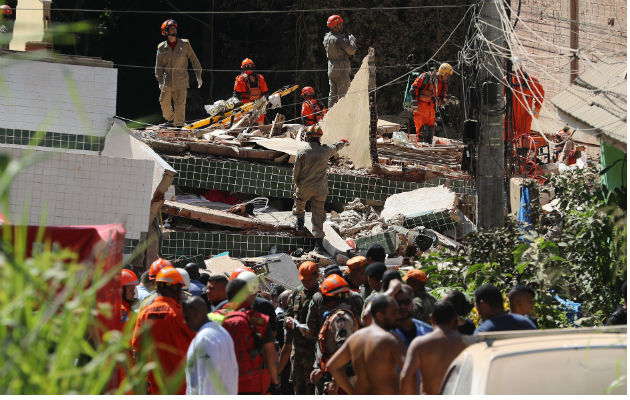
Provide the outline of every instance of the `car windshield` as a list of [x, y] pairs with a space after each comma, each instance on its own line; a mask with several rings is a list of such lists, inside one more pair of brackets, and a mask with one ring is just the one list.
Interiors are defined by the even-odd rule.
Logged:
[[490, 366], [485, 394], [531, 394], [551, 395], [556, 394], [589, 394], [593, 395], [612, 394], [626, 394], [627, 358], [627, 350], [625, 346], [605, 347], [591, 346], [593, 347], [573, 347], [549, 349], [510, 354], [498, 357], [493, 360]]

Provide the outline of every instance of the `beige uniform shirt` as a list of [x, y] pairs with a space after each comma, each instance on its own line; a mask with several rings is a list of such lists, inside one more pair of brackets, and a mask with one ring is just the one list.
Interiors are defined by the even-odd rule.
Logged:
[[160, 43], [157, 48], [155, 71], [156, 78], [159, 84], [164, 84], [164, 86], [175, 90], [182, 89], [186, 89], [189, 87], [188, 66], [188, 60], [190, 60], [198, 80], [200, 80], [202, 67], [188, 40], [178, 38], [175, 48], [172, 50], [166, 41]]
[[328, 161], [337, 151], [342, 146], [341, 143], [336, 143], [330, 146], [316, 142], [308, 142], [306, 146], [302, 147], [297, 153], [294, 167], [293, 180], [297, 187], [297, 192], [307, 194], [321, 194], [324, 198], [328, 193], [328, 187], [327, 172]]

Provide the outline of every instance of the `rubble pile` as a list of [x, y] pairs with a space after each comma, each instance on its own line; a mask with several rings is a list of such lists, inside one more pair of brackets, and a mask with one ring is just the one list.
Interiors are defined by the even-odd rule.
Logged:
[[342, 237], [349, 238], [356, 238], [374, 235], [383, 232], [387, 229], [388, 225], [381, 220], [379, 215], [372, 206], [364, 205], [358, 198], [344, 206], [344, 211], [340, 213], [333, 211], [331, 213], [331, 225]]

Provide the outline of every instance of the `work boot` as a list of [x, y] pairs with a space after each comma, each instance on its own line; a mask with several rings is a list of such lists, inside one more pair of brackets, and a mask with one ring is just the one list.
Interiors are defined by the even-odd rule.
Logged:
[[433, 139], [435, 132], [435, 126], [430, 126], [432, 127], [428, 127], [426, 131], [426, 142], [431, 145], [433, 144]]
[[296, 222], [295, 230], [299, 231], [303, 230], [305, 221], [304, 217], [297, 217]]
[[315, 241], [315, 245], [312, 251], [318, 253], [324, 251], [323, 240], [323, 238], [316, 238]]

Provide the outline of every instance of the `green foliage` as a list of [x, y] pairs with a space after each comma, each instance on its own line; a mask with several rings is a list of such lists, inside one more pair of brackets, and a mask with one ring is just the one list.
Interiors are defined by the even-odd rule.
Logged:
[[[26, 257], [27, 242], [26, 229], [5, 224], [2, 228], [2, 239], [0, 243], [0, 266], [2, 273], [0, 284], [0, 369], [0, 386], [3, 394], [15, 395], [20, 394], [123, 394], [129, 392], [144, 393], [147, 373], [158, 366], [147, 362], [147, 355], [155, 352], [152, 347], [138, 355], [139, 360], [135, 365], [130, 362], [130, 342], [134, 321], [127, 324], [122, 332], [108, 331], [99, 324], [98, 316], [112, 316], [110, 304], [97, 302], [97, 291], [109, 282], [120, 270], [120, 266], [105, 273], [101, 259], [89, 264], [79, 263], [75, 254], [68, 250], [55, 248], [48, 242], [43, 242], [43, 228], [37, 236], [32, 256]], [[6, 157], [0, 158], [0, 201], [4, 215], [8, 215], [8, 190], [13, 179], [23, 168], [37, 161], [27, 150], [22, 158], [10, 161]], [[117, 388], [110, 384], [120, 368], [124, 369], [125, 377]], [[97, 334], [100, 327], [103, 335]]]
[[508, 221], [504, 227], [479, 231], [468, 239], [463, 247], [456, 251], [444, 249], [421, 259], [422, 268], [427, 271], [429, 279], [428, 286], [435, 288], [435, 294], [443, 293], [446, 288], [457, 288], [471, 295], [478, 286], [486, 282], [494, 284], [505, 293], [516, 284], [530, 285], [538, 294], [534, 314], [538, 317], [540, 327], [557, 328], [569, 326], [569, 322], [552, 295], [556, 295], [583, 304], [583, 317], [575, 324], [589, 326], [603, 324], [619, 303], [621, 285], [626, 278], [626, 249], [627, 231], [625, 210], [612, 203], [608, 204], [597, 173], [593, 168], [550, 177], [549, 182], [554, 189], [559, 202], [552, 213], [543, 216], [533, 205], [533, 215], [540, 215], [526, 231], [513, 221]]

